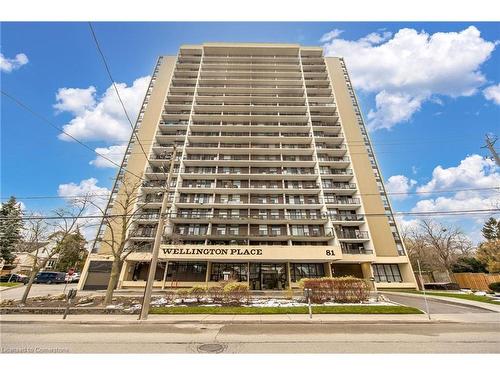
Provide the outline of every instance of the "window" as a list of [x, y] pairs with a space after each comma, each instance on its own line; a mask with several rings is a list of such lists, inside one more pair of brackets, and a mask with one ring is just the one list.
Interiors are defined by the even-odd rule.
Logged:
[[292, 235], [297, 236], [308, 236], [309, 234], [309, 229], [307, 225], [292, 225], [291, 228]]
[[169, 262], [168, 266], [167, 275], [167, 280], [186, 281], [205, 281], [207, 264], [206, 263], [184, 262]]
[[282, 235], [281, 234], [281, 227], [279, 226], [271, 226], [271, 235], [276, 236]]
[[259, 235], [264, 236], [268, 234], [268, 232], [267, 225], [259, 225]]
[[399, 268], [397, 264], [373, 264], [373, 271], [376, 282], [402, 282], [402, 279]]
[[270, 196], [269, 199], [269, 203], [276, 204], [280, 203], [279, 202], [279, 200], [278, 196]]
[[217, 226], [216, 230], [216, 234], [219, 235], [225, 235], [226, 233], [226, 227], [224, 225], [220, 225], [218, 226]]
[[324, 267], [322, 263], [290, 263], [291, 282], [297, 282], [303, 278], [315, 278], [324, 277], [325, 275], [324, 271]]
[[224, 276], [223, 272], [230, 272], [229, 278], [238, 281], [242, 282], [247, 281], [248, 267], [247, 263], [211, 263], [211, 273], [210, 280], [215, 281], [224, 280]]

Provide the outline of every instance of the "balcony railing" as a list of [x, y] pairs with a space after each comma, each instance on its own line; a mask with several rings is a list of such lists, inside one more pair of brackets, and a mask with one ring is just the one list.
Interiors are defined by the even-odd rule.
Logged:
[[347, 222], [352, 221], [362, 221], [364, 220], [364, 216], [363, 215], [345, 214], [344, 215], [340, 214], [332, 214], [334, 215], [329, 215], [332, 221], [343, 221]]
[[358, 248], [342, 248], [341, 250], [343, 254], [356, 255], [364, 255], [373, 254], [373, 250], [366, 249], [362, 247]]
[[359, 198], [337, 199], [339, 198], [337, 198], [325, 197], [325, 203], [328, 204], [339, 204], [352, 205], [352, 204], [356, 205], [360, 204], [360, 202]]
[[347, 231], [343, 230], [337, 232], [337, 235], [339, 239], [369, 239], [369, 235], [367, 231]]

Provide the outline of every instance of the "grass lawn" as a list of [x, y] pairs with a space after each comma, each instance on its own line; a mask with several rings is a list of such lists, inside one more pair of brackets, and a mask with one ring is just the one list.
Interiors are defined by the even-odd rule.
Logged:
[[0, 287], [13, 287], [21, 284], [22, 283], [14, 282], [0, 282]]
[[[224, 306], [217, 307], [215, 306], [177, 306], [175, 307], [152, 307], [149, 311], [153, 314], [226, 314], [249, 315], [280, 314], [308, 314], [308, 309], [306, 306], [292, 307], [246, 307]], [[312, 309], [313, 314], [422, 314], [422, 311], [415, 308], [404, 306], [350, 306], [313, 306]]]
[[[490, 297], [486, 296], [479, 296], [472, 294], [462, 294], [446, 292], [434, 292], [426, 291], [426, 295], [437, 296], [448, 297], [461, 299], [479, 302], [489, 303], [491, 304], [500, 305], [500, 302], [496, 301], [493, 301]], [[413, 291], [415, 290], [408, 291], [407, 289], [406, 293], [411, 293], [424, 295], [422, 291]]]

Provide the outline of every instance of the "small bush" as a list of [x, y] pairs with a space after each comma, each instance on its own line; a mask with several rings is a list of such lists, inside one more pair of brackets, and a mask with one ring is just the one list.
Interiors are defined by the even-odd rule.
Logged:
[[494, 282], [489, 284], [489, 289], [493, 291], [493, 292], [500, 293], [500, 282]]
[[236, 283], [232, 282], [234, 283], [229, 283], [225, 285], [223, 291], [224, 291], [224, 295], [229, 302], [234, 301], [236, 301], [240, 303], [244, 301], [244, 300], [248, 301], [249, 294], [249, 290], [247, 285], [246, 284], [242, 284]]
[[218, 303], [223, 301], [224, 293], [224, 289], [220, 286], [209, 286], [207, 290], [207, 295], [211, 298], [213, 302]]
[[351, 277], [339, 277], [335, 278], [323, 277], [325, 278], [305, 279], [301, 280], [300, 285], [304, 288], [312, 289], [311, 296], [311, 301], [315, 303], [323, 303], [329, 301], [340, 303], [360, 303], [367, 300], [369, 296], [370, 288], [366, 281], [362, 279]]
[[176, 291], [176, 294], [177, 298], [181, 299], [181, 303], [184, 303], [184, 299], [189, 295], [189, 290], [187, 289], [180, 289]]
[[207, 289], [205, 286], [201, 285], [196, 285], [189, 289], [189, 295], [197, 299], [197, 302], [200, 302], [201, 298], [207, 294]]

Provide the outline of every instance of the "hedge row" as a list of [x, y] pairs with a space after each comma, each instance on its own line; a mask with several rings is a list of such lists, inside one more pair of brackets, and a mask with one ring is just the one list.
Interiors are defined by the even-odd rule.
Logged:
[[311, 289], [311, 301], [315, 303], [333, 302], [342, 303], [360, 303], [365, 301], [369, 298], [370, 288], [366, 281], [362, 279], [351, 277], [323, 277], [325, 278], [303, 279], [299, 282], [303, 288]]
[[249, 297], [249, 290], [248, 285], [236, 283], [228, 283], [223, 285], [211, 286], [196, 285], [189, 289], [181, 290], [171, 293], [167, 293], [167, 297], [174, 298], [195, 298], [199, 301], [203, 298], [210, 298], [215, 303], [220, 303], [241, 302], [248, 301]]

